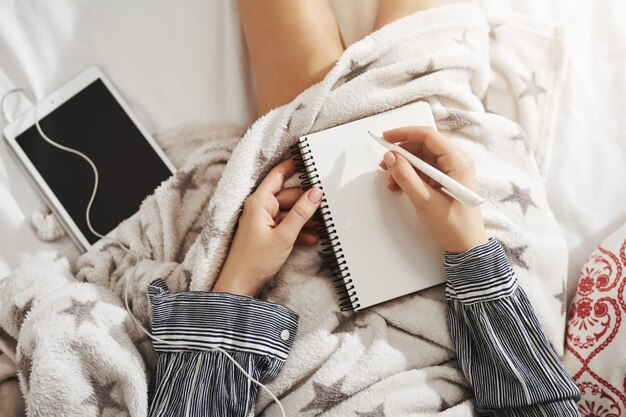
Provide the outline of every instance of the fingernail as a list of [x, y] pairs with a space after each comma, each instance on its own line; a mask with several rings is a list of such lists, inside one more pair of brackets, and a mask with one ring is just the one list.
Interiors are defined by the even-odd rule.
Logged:
[[383, 158], [388, 167], [390, 167], [396, 162], [396, 158], [392, 151], [390, 151], [385, 153]]
[[316, 188], [312, 188], [314, 189], [311, 189], [308, 195], [308, 197], [309, 201], [315, 204], [316, 204], [320, 202], [322, 198], [322, 191]]

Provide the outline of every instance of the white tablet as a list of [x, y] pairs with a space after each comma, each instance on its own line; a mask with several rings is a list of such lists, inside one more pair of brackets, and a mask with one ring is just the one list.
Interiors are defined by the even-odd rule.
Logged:
[[[54, 141], [85, 153], [95, 164], [99, 173], [99, 186], [91, 211], [90, 219], [93, 227], [99, 234], [108, 235], [122, 221], [136, 213], [141, 203], [163, 181], [170, 177], [176, 170], [146, 130], [142, 127], [120, 95], [97, 67], [90, 67], [52, 94], [38, 103], [37, 115], [43, 132]], [[35, 182], [36, 186], [79, 247], [84, 251], [100, 240], [88, 229], [85, 214], [87, 205], [93, 189], [94, 175], [89, 165], [81, 158], [53, 147], [40, 136], [35, 125], [35, 112], [33, 107], [6, 127], [2, 133], [18, 160]]]

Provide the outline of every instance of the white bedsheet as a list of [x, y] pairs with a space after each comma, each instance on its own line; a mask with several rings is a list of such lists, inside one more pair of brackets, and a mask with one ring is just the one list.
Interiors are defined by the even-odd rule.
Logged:
[[[233, 1], [213, 1], [195, 0], [182, 3], [160, 3], [147, 0], [98, 2], [94, 0], [79, 2], [69, 0], [43, 1], [0, 0], [0, 94], [14, 86], [28, 86], [41, 97], [89, 65], [99, 65], [120, 90], [144, 124], [153, 132], [183, 123], [216, 121], [248, 125], [253, 119], [253, 84]], [[570, 26], [570, 69], [563, 97], [547, 186], [552, 206], [570, 248], [570, 292], [574, 289], [580, 269], [588, 253], [606, 236], [626, 220], [626, 195], [623, 184], [626, 179], [626, 141], [621, 138], [626, 129], [623, 107], [626, 103], [626, 29], [621, 23], [626, 20], [626, 5], [619, 0], [596, 2], [570, 2], [563, 0], [478, 0], [489, 14], [528, 13]], [[29, 215], [41, 202], [2, 143], [0, 147], [0, 278], [19, 262], [19, 253], [50, 246], [39, 241], [30, 228]], [[370, 0], [356, 8], [354, 3], [365, 0], [335, 0], [334, 5], [347, 41], [351, 42], [371, 28], [376, 0]]]

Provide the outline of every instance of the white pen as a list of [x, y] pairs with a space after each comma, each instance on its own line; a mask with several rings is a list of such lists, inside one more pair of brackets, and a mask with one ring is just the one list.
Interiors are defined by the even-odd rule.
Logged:
[[369, 135], [378, 143], [387, 149], [397, 152], [409, 161], [412, 166], [438, 183], [442, 185], [441, 190], [452, 197], [464, 204], [471, 207], [478, 206], [484, 202], [483, 198], [460, 183], [445, 174], [394, 143], [387, 142], [382, 136], [374, 134], [368, 130]]

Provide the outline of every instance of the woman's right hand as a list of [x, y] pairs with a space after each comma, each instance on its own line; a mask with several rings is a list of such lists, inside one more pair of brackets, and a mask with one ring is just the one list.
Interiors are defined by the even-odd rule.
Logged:
[[[487, 237], [479, 207], [469, 207], [443, 193], [437, 183], [417, 171], [406, 159], [396, 152], [390, 151], [385, 154], [380, 166], [390, 173], [388, 188], [393, 191], [403, 190], [412, 203], [418, 215], [431, 234], [444, 250], [453, 253], [460, 253], [487, 242]], [[474, 164], [472, 159], [455, 146], [444, 136], [431, 127], [405, 127], [383, 132], [385, 140], [397, 144], [425, 161], [472, 190], [476, 192], [476, 182]]]

